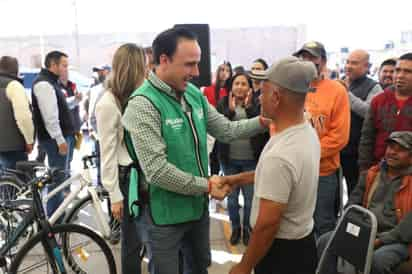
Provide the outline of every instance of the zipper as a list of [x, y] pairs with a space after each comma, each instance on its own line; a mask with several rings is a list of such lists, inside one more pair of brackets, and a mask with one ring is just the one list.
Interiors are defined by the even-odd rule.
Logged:
[[198, 165], [200, 172], [202, 177], [205, 177], [201, 162], [199, 150], [199, 141], [194, 124], [192, 120], [191, 114], [187, 112], [185, 112], [185, 114], [188, 119], [191, 128], [195, 143], [195, 152]]

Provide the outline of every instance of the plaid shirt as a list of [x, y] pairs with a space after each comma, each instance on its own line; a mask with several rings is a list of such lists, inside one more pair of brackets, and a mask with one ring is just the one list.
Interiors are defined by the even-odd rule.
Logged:
[[[161, 134], [161, 118], [160, 114], [149, 100], [142, 96], [137, 96], [130, 100], [122, 118], [122, 122], [124, 126], [129, 132], [141, 167], [143, 172], [143, 184], [147, 182], [172, 192], [188, 195], [201, 195], [208, 191], [208, 183], [206, 178], [198, 177], [182, 171], [172, 164], [167, 161], [167, 148], [165, 143]], [[248, 138], [266, 130], [260, 126], [258, 117], [252, 119], [232, 122], [216, 111], [214, 107], [209, 104], [207, 127], [208, 133], [220, 141], [227, 143], [239, 138]], [[178, 98], [177, 92], [151, 72], [147, 78], [153, 85], [158, 90], [166, 93], [179, 101], [184, 112], [191, 112], [190, 106], [185, 102], [184, 97]]]

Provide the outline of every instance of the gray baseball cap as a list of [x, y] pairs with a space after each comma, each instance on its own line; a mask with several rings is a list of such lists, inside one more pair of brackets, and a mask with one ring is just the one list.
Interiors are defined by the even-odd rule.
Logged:
[[313, 92], [316, 90], [310, 87], [311, 82], [316, 79], [318, 74], [315, 65], [311, 62], [302, 60], [294, 56], [290, 56], [282, 59], [275, 63], [267, 70], [258, 75], [256, 73], [253, 78], [260, 80], [267, 80], [276, 84], [291, 91], [302, 93]]
[[387, 138], [386, 142], [388, 142], [392, 141], [397, 143], [406, 149], [412, 151], [412, 132], [410, 131], [395, 131], [397, 132], [392, 132], [388, 138]]

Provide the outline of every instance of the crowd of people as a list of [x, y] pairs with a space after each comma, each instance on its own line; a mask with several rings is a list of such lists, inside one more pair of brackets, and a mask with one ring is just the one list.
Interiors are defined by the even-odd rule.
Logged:
[[[393, 273], [412, 253], [412, 53], [386, 60], [380, 65], [378, 82], [369, 77], [369, 53], [364, 50], [353, 50], [346, 60], [344, 77], [334, 80], [327, 72], [327, 52], [323, 44], [315, 41], [307, 42], [294, 54], [276, 61], [270, 67], [263, 58], [254, 59], [250, 65], [234, 68], [228, 60], [218, 66], [213, 84], [200, 89], [189, 82], [198, 75], [201, 52], [196, 35], [183, 28], [171, 28], [159, 34], [149, 49], [130, 43], [122, 45], [115, 52], [111, 65], [92, 68], [99, 76], [85, 99], [68, 79], [69, 55], [59, 51], [51, 51], [45, 58], [44, 67], [33, 83], [30, 101], [18, 76], [18, 60], [7, 55], [0, 58], [0, 119], [3, 129], [0, 133], [0, 162], [3, 167], [15, 169], [17, 161], [27, 160], [36, 140], [40, 154], [47, 155], [48, 165], [69, 171], [74, 149], [80, 140], [82, 120], [86, 120], [99, 157], [98, 182], [109, 192], [113, 216], [121, 221], [122, 273], [141, 273], [140, 248], [145, 245], [149, 261], [149, 270], [151, 274], [206, 273], [211, 263], [210, 237], [208, 199], [224, 200], [227, 196], [231, 233], [230, 244], [235, 245], [242, 241], [247, 248], [242, 260], [230, 270], [231, 274], [257, 273], [315, 273], [318, 259], [336, 225], [341, 204], [341, 173], [346, 183], [349, 197], [348, 205], [357, 204], [369, 209], [377, 216], [378, 228], [371, 274]], [[49, 217], [62, 201], [65, 192], [48, 201], [47, 212]], [[337, 273], [337, 257], [328, 256], [329, 273]], [[79, 111], [83, 101], [88, 116], [81, 119]], [[240, 191], [244, 199], [243, 214], [241, 219], [239, 199]], [[71, 174], [67, 172], [56, 180], [61, 183]]]

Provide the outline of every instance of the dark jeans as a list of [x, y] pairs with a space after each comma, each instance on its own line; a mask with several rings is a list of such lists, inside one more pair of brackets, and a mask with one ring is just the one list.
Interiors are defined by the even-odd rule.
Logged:
[[12, 169], [16, 169], [16, 162], [21, 161], [27, 161], [28, 157], [26, 152], [24, 151], [10, 151], [6, 152], [0, 152], [0, 167], [5, 168]]
[[209, 213], [206, 208], [204, 214], [200, 220], [182, 224], [166, 226], [158, 226], [154, 224], [150, 216], [150, 211], [146, 208], [142, 213], [146, 224], [148, 235], [148, 248], [152, 257], [152, 264], [150, 267], [150, 274], [180, 274], [179, 267], [179, 257], [182, 252], [184, 260], [184, 274], [208, 274], [207, 269], [211, 263], [210, 239], [209, 235], [210, 227]]
[[[58, 168], [62, 170], [68, 171], [68, 155], [63, 155], [59, 154], [57, 142], [53, 139], [46, 140], [40, 141], [39, 140], [39, 144], [42, 150], [46, 152], [48, 160], [48, 166], [52, 168]], [[58, 193], [47, 202], [47, 215], [50, 217], [62, 202], [64, 198], [63, 193]], [[53, 179], [53, 183], [47, 187], [49, 193], [51, 191], [57, 187], [68, 178], [68, 173], [65, 174], [61, 173]], [[72, 142], [70, 137], [66, 138], [66, 142], [68, 145], [69, 149]]]
[[351, 193], [357, 184], [359, 179], [359, 172], [358, 157], [355, 155], [345, 155], [341, 154], [341, 165], [343, 173], [343, 177], [344, 176], [347, 183], [348, 191], [348, 196]]
[[[243, 228], [245, 229], [250, 227], [250, 216], [252, 203], [253, 199], [254, 189], [253, 183], [235, 188], [228, 196], [228, 207], [229, 215], [232, 227], [232, 230], [237, 229], [241, 227], [240, 222], [240, 218], [239, 211], [240, 207], [239, 202], [239, 194], [241, 189], [244, 197]], [[237, 174], [242, 172], [255, 170], [256, 166], [256, 161], [252, 160], [229, 160], [229, 162], [222, 165], [222, 169], [225, 175], [230, 175]]]
[[147, 241], [147, 236], [144, 231], [144, 225], [140, 223], [134, 218], [130, 217], [128, 202], [129, 185], [128, 182], [119, 182], [120, 189], [123, 195], [123, 216], [121, 224], [121, 258], [122, 274], [141, 274], [141, 265], [140, 252], [142, 248], [143, 243]]
[[315, 232], [317, 237], [318, 237], [327, 232], [332, 231], [335, 227], [337, 220], [337, 210], [338, 184], [338, 177], [336, 173], [326, 176], [320, 176], [319, 179], [318, 192], [316, 206], [314, 215], [315, 227]]
[[[407, 260], [409, 256], [408, 247], [406, 244], [398, 244], [393, 244], [385, 245], [375, 250], [373, 256], [371, 270], [370, 274], [390, 274], [394, 272], [399, 265]], [[332, 274], [337, 273], [338, 268], [337, 263], [337, 256], [334, 256], [329, 253], [325, 256], [323, 265], [320, 273], [330, 273]], [[319, 239], [318, 244], [318, 258], [320, 258], [326, 247], [327, 243], [332, 235], [332, 232], [330, 232], [325, 234]], [[345, 266], [340, 267], [339, 272], [350, 273], [353, 268], [350, 264], [345, 264]]]
[[255, 274], [314, 274], [316, 270], [317, 260], [316, 242], [313, 231], [311, 234], [304, 238], [297, 240], [275, 239], [272, 244], [269, 250], [260, 262], [255, 266]]
[[98, 186], [102, 186], [101, 177], [101, 172], [100, 155], [100, 150], [99, 141], [97, 140], [93, 140], [93, 144], [94, 152], [95, 153], [97, 157], [96, 156], [95, 161], [97, 172], [97, 184]]

